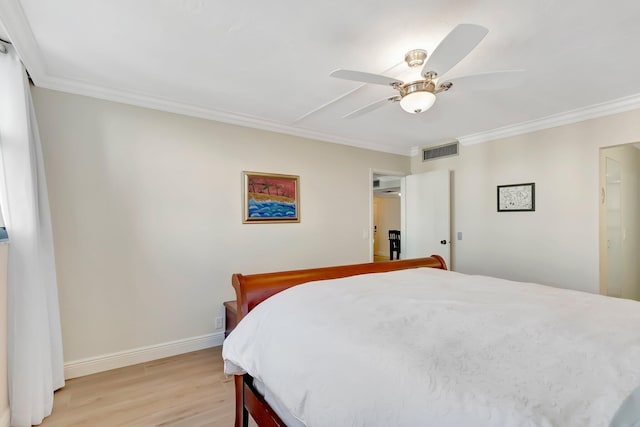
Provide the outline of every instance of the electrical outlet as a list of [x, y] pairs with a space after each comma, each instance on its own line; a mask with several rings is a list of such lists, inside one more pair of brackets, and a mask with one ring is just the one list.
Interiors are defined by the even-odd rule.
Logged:
[[215, 328], [218, 329], [222, 329], [223, 325], [223, 321], [222, 317], [216, 317], [215, 320]]

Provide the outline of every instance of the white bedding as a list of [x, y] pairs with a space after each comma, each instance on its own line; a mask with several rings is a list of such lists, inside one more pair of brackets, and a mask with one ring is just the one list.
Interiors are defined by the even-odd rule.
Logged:
[[308, 426], [424, 426], [445, 427], [518, 426], [607, 427], [617, 410], [634, 388], [640, 386], [640, 303], [556, 288], [425, 268], [350, 277], [295, 286], [268, 299], [247, 315], [225, 341], [223, 351], [226, 374], [248, 373], [266, 384], [290, 414]]

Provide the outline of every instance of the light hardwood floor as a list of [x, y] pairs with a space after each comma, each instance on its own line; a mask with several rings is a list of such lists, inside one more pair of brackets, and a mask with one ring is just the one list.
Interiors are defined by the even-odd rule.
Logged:
[[141, 427], [155, 426], [170, 427], [221, 427], [234, 426], [234, 378], [225, 378], [220, 346], [195, 352], [69, 380], [64, 388], [55, 393], [53, 414], [40, 425], [44, 427], [73, 427], [77, 426], [110, 427], [122, 426]]

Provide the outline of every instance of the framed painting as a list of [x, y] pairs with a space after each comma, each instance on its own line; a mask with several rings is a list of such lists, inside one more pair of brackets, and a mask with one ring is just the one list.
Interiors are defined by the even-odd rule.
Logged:
[[531, 211], [535, 211], [535, 183], [527, 183], [523, 184], [517, 184], [497, 186], [497, 208], [498, 212]]
[[299, 176], [245, 171], [243, 175], [243, 198], [244, 202], [243, 223], [277, 223], [300, 222], [300, 207]]

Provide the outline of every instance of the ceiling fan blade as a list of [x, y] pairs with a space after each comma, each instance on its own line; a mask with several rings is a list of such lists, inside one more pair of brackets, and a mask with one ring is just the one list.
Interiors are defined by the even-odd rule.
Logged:
[[343, 79], [367, 83], [377, 84], [382, 85], [389, 85], [402, 84], [403, 82], [399, 80], [389, 77], [377, 74], [370, 73], [350, 70], [338, 69], [329, 74], [330, 76], [338, 78]]
[[470, 53], [488, 33], [488, 29], [479, 25], [471, 24], [459, 24], [443, 39], [433, 52], [427, 59], [422, 70], [423, 75], [431, 71], [438, 73], [439, 78], [444, 75]]
[[394, 96], [392, 97], [388, 97], [374, 102], [354, 111], [342, 117], [345, 119], [352, 119], [358, 117], [381, 107], [391, 102], [396, 102], [400, 100], [400, 96]]
[[524, 81], [525, 74], [524, 70], [510, 70], [504, 71], [475, 74], [456, 78], [449, 80], [453, 84], [452, 89], [464, 88], [464, 90], [491, 90], [506, 89], [516, 87], [522, 85]]
[[[318, 112], [352, 94], [363, 90], [367, 85], [363, 83], [345, 93], [340, 95], [333, 99], [317, 107], [310, 111], [305, 113], [294, 120], [291, 124], [295, 124]], [[404, 60], [397, 63], [383, 71], [383, 73], [397, 74], [406, 67], [406, 63]]]
[[315, 113], [326, 108], [327, 107], [360, 90], [367, 85], [366, 84], [362, 84], [349, 91], [323, 104], [304, 114], [296, 119], [290, 124], [295, 124], [305, 119]]

